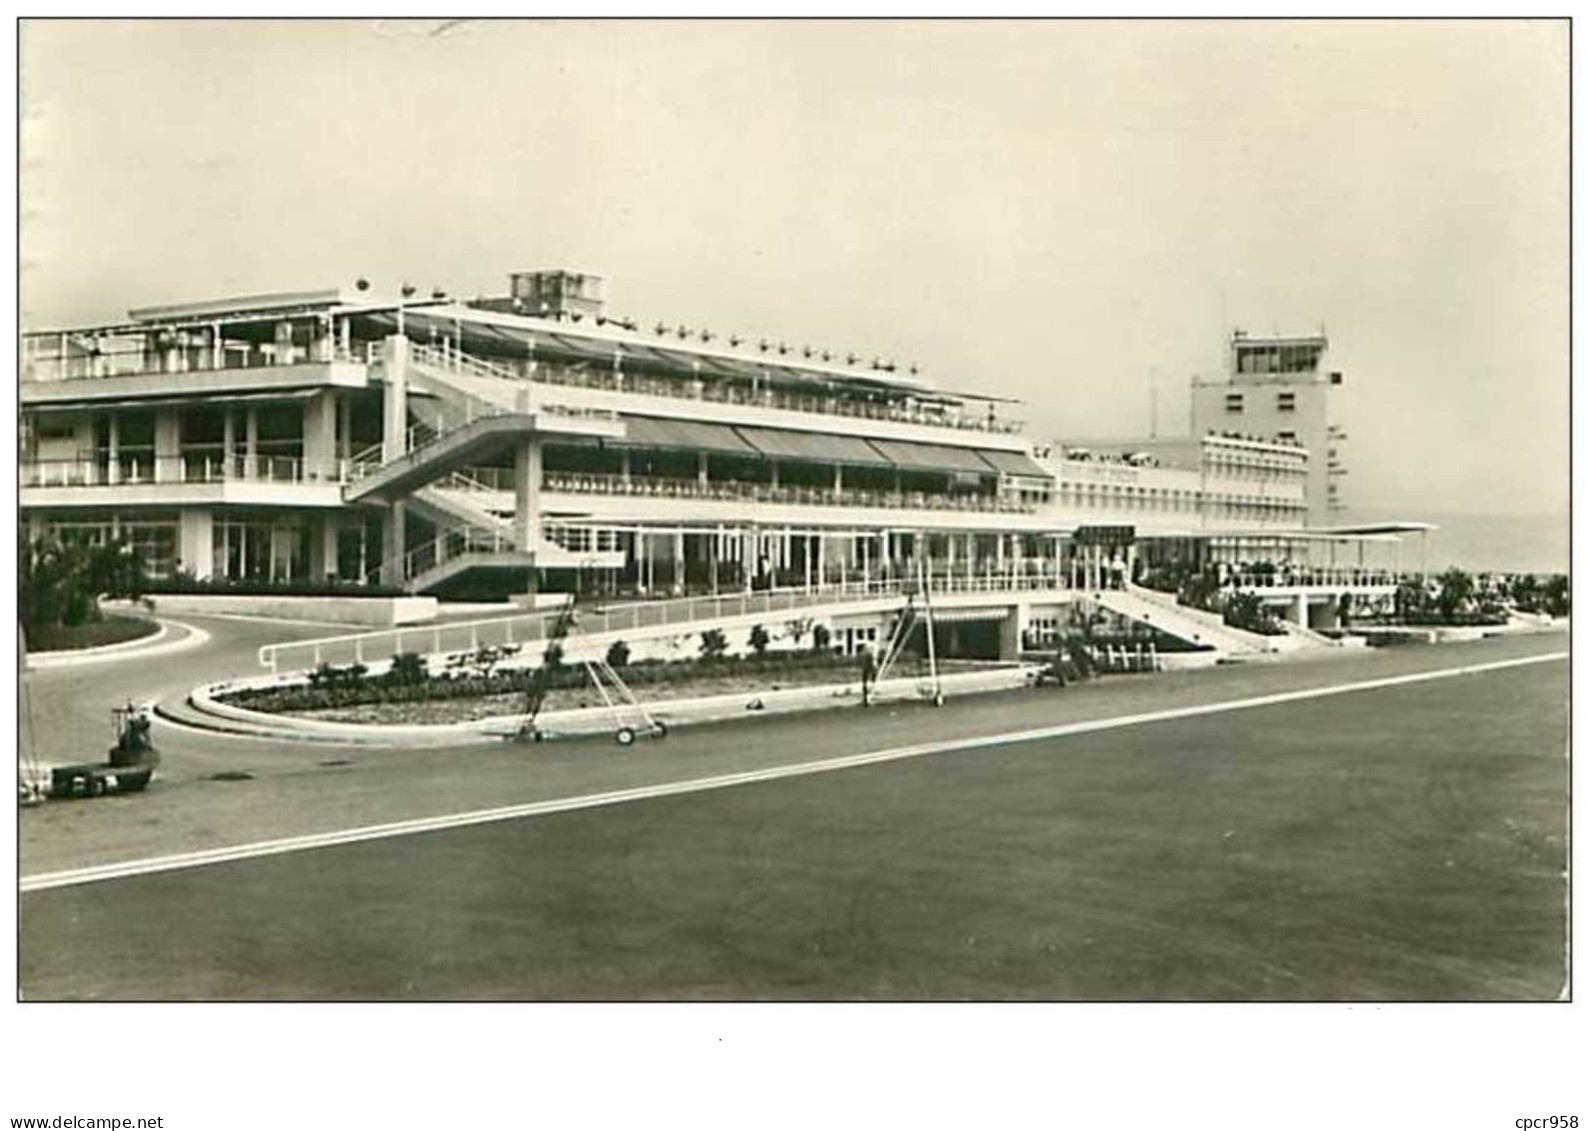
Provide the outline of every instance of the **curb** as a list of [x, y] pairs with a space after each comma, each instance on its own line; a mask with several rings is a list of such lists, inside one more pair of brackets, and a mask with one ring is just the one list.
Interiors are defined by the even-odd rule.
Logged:
[[[200, 686], [188, 694], [188, 705], [195, 711], [216, 720], [215, 732], [303, 741], [334, 742], [383, 747], [444, 747], [511, 738], [521, 720], [519, 715], [499, 716], [452, 724], [367, 724], [296, 718], [238, 707], [216, 701], [215, 694], [254, 684], [265, 686], [281, 678], [267, 676]], [[859, 703], [858, 687], [854, 682], [663, 701], [645, 704], [650, 714], [671, 728]], [[974, 694], [1029, 686], [1035, 666], [1014, 665], [1002, 668], [944, 676], [942, 681], [946, 694]], [[607, 734], [616, 728], [612, 712], [603, 706], [548, 712], [540, 718], [547, 735], [554, 738]], [[912, 698], [921, 681], [913, 677], [888, 680], [874, 691], [878, 702]], [[184, 726], [197, 727], [193, 720], [177, 719]]]
[[[210, 640], [209, 632], [184, 622], [160, 619], [155, 622], [161, 627], [153, 636], [88, 649], [30, 653], [27, 659], [27, 670], [47, 670], [127, 659], [140, 659], [177, 653], [199, 647]], [[167, 640], [171, 628], [185, 629], [186, 635], [174, 640]]]

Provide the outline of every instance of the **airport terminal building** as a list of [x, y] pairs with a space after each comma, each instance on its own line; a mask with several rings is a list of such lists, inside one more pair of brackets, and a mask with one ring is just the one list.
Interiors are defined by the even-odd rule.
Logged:
[[1071, 588], [1116, 584], [1159, 561], [1285, 561], [1311, 567], [1389, 565], [1381, 546], [1406, 530], [1352, 530], [1328, 525], [1339, 430], [1329, 422], [1325, 339], [1231, 339], [1227, 374], [1194, 383], [1192, 436], [1033, 442], [1004, 401], [934, 386], [912, 370], [846, 353], [608, 316], [597, 277], [564, 271], [514, 273], [500, 298], [374, 298], [361, 288], [252, 296], [137, 309], [118, 324], [30, 331], [23, 336], [21, 506], [28, 537], [130, 541], [155, 575], [258, 583], [351, 582], [443, 595], [551, 591], [649, 596], [827, 585], [926, 576], [947, 584]]

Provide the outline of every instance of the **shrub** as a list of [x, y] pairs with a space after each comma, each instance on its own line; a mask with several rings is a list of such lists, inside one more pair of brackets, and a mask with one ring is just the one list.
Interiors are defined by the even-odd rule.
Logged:
[[1565, 575], [1554, 575], [1543, 585], [1541, 604], [1544, 612], [1553, 617], [1564, 617], [1570, 615], [1570, 604], [1569, 581]]
[[712, 662], [720, 660], [726, 652], [727, 648], [726, 636], [722, 630], [716, 628], [701, 632], [701, 657], [703, 661]]
[[136, 550], [118, 539], [97, 546], [43, 539], [29, 542], [20, 557], [18, 585], [19, 615], [25, 630], [34, 631], [49, 626], [75, 626], [99, 620], [98, 596], [141, 598], [147, 582], [143, 560]]
[[829, 650], [831, 638], [831, 631], [826, 625], [816, 624], [812, 629], [812, 648], [813, 652], [821, 653]]
[[749, 644], [758, 657], [764, 656], [770, 642], [770, 636], [764, 627], [758, 624], [751, 629], [749, 636]]
[[622, 638], [612, 642], [606, 653], [606, 664], [615, 669], [627, 667], [631, 653], [630, 647]]
[[404, 652], [394, 656], [391, 665], [385, 677], [386, 682], [402, 686], [418, 684], [427, 680], [429, 675], [424, 657], [420, 653]]
[[1274, 615], [1265, 605], [1257, 593], [1237, 590], [1226, 598], [1223, 613], [1223, 620], [1226, 625], [1250, 632], [1266, 635], [1278, 635], [1284, 631], [1278, 624]]

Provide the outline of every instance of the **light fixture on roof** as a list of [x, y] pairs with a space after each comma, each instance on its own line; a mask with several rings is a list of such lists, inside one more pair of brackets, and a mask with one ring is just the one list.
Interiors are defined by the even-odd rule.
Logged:
[[732, 347], [737, 347], [742, 343], [743, 339], [736, 334], [729, 336], [729, 342]]
[[368, 290], [370, 286], [369, 279], [360, 276], [355, 283], [355, 288], [360, 292], [364, 292]]
[[681, 324], [681, 325], [677, 327], [677, 335], [681, 340], [688, 338], [690, 332], [689, 328]]
[[699, 335], [702, 342], [710, 342], [714, 336], [708, 329], [701, 330]]
[[664, 336], [667, 332], [667, 326], [659, 321], [654, 327], [654, 331], [657, 336]]
[[910, 374], [914, 375], [918, 374], [918, 367], [916, 364], [912, 364], [909, 368]]
[[821, 359], [826, 362], [831, 360], [831, 356], [829, 351], [823, 350], [820, 355]]
[[763, 353], [767, 352], [770, 347], [769, 342], [765, 339], [763, 339], [758, 342], [758, 349]]
[[401, 285], [400, 292], [401, 296], [406, 299], [412, 297], [416, 292], [417, 288], [411, 284], [406, 282]]
[[850, 353], [846, 355], [846, 364], [854, 366], [859, 359], [856, 354]]
[[431, 294], [432, 299], [437, 300], [444, 300], [447, 296], [447, 292], [443, 289], [439, 287], [433, 287]]
[[781, 355], [787, 354], [789, 348], [785, 342], [779, 342], [777, 346], [777, 352]]

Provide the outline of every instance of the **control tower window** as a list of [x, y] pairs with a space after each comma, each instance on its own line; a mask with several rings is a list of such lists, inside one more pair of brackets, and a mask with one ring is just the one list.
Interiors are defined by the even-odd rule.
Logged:
[[1237, 393], [1232, 393], [1225, 396], [1225, 409], [1227, 413], [1233, 413], [1238, 414], [1243, 412], [1244, 402], [1243, 394]]

